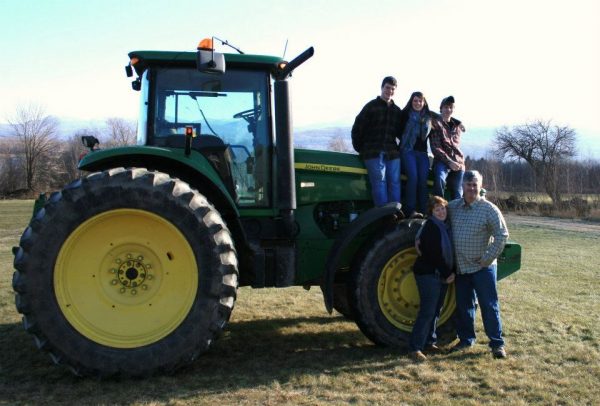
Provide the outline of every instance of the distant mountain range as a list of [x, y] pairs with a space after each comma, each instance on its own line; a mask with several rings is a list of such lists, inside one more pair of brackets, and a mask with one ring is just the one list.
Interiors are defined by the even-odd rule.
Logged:
[[[326, 150], [331, 139], [335, 137], [342, 138], [351, 152], [353, 151], [351, 141], [351, 126], [330, 126], [321, 128], [313, 126], [309, 128], [294, 128], [294, 143], [297, 147], [309, 149]], [[492, 144], [496, 128], [471, 128], [463, 136], [461, 144], [464, 153], [474, 159], [484, 158], [492, 148]], [[577, 135], [578, 143], [578, 158], [583, 159], [600, 159], [600, 134], [578, 131]], [[105, 120], [60, 119], [59, 132], [61, 138], [67, 138], [79, 130], [94, 128], [102, 130], [105, 126]], [[0, 123], [0, 136], [11, 134], [10, 125]]]

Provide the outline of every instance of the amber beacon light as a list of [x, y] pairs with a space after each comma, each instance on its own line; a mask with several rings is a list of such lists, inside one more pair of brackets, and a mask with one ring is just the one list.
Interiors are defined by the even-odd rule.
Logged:
[[205, 38], [200, 41], [197, 48], [199, 50], [214, 50], [213, 44], [213, 40], [210, 38]]

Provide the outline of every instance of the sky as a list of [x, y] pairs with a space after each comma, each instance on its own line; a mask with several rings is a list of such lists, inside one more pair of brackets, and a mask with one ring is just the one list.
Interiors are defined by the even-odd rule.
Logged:
[[[498, 1], [476, 0], [329, 0], [325, 1], [273, 0], [249, 1], [165, 0], [0, 0], [0, 123], [14, 116], [17, 106], [32, 103], [43, 105], [47, 113], [60, 119], [101, 120], [110, 117], [136, 118], [139, 93], [132, 91], [124, 70], [130, 50], [195, 50], [200, 39], [212, 36], [227, 40], [247, 53], [282, 56], [287, 41], [286, 59], [290, 60], [310, 46], [314, 46], [316, 55], [294, 72], [291, 84], [295, 128], [350, 126], [364, 104], [379, 94], [382, 77], [393, 74], [398, 80], [395, 102], [404, 107], [412, 91], [422, 91], [435, 111], [442, 98], [452, 94], [456, 100], [455, 115], [470, 127], [493, 127], [518, 125], [530, 120], [543, 119], [600, 136], [600, 0], [506, 0]], [[226, 48], [217, 49], [226, 52], [235, 52]]]

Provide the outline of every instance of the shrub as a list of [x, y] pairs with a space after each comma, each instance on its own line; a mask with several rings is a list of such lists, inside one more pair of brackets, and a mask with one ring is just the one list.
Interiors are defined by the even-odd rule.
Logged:
[[508, 197], [508, 198], [503, 200], [501, 204], [506, 210], [513, 211], [517, 211], [521, 209], [522, 207], [522, 203], [520, 199], [517, 195], [513, 194]]
[[590, 216], [591, 211], [591, 207], [587, 200], [579, 197], [573, 197], [569, 202], [571, 207], [575, 210], [576, 216], [582, 218], [586, 218]]

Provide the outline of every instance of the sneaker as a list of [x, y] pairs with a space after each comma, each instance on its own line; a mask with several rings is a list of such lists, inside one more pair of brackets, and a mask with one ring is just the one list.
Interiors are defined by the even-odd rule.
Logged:
[[427, 357], [420, 351], [412, 351], [410, 354], [411, 359], [416, 362], [423, 362], [427, 360]]
[[450, 349], [450, 352], [457, 352], [461, 351], [466, 350], [472, 347], [474, 345], [467, 342], [460, 341]]
[[425, 353], [432, 354], [440, 354], [445, 352], [443, 349], [434, 344], [432, 344], [427, 346], [426, 346], [423, 352]]
[[507, 356], [505, 349], [503, 346], [499, 346], [499, 347], [492, 348], [492, 353], [493, 357], [498, 359], [502, 358], [506, 358]]

